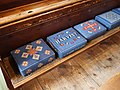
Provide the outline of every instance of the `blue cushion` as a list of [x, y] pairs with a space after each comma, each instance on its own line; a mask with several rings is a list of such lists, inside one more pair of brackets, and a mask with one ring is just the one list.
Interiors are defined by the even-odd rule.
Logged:
[[38, 40], [37, 40], [21, 47], [15, 50], [11, 51], [11, 55], [12, 55], [15, 61], [18, 66], [18, 68], [20, 72], [22, 75], [23, 76], [25, 76], [36, 70], [38, 68], [50, 62], [55, 59], [55, 54], [49, 46], [41, 39], [40, 39]]
[[59, 58], [62, 58], [71, 53], [79, 49], [80, 48], [82, 48], [87, 42], [87, 40], [83, 37], [75, 30], [72, 28], [68, 28], [70, 29], [67, 29], [63, 31], [57, 33], [48, 37], [47, 36], [47, 40], [50, 44], [55, 50], [58, 54]]
[[112, 11], [118, 13], [120, 16], [120, 8], [115, 8], [117, 9], [113, 9]]
[[76, 29], [76, 30], [88, 40], [90, 41], [91, 40], [105, 33], [107, 29], [107, 28], [102, 25], [96, 21], [94, 20], [91, 20], [87, 21], [83, 23], [79, 24], [73, 27]]
[[120, 25], [120, 15], [112, 11], [110, 11], [99, 15], [95, 17], [95, 19], [107, 27], [109, 30], [116, 27]]

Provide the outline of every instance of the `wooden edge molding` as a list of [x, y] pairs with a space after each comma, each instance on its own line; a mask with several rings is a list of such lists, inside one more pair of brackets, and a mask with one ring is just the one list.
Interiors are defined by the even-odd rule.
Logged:
[[64, 0], [44, 0], [42, 1], [41, 1], [34, 3], [18, 7], [8, 10], [7, 10], [0, 12], [0, 25], [1, 25], [12, 22], [16, 20], [17, 20], [31, 16], [36, 14], [41, 13], [52, 10], [57, 8], [62, 7], [66, 5], [72, 4], [79, 1], [85, 2], [87, 1], [91, 1], [89, 0], [83, 0], [85, 1], [79, 0], [68, 0], [70, 1]]
[[[22, 30], [23, 29], [30, 27], [35, 26], [39, 24], [45, 23], [51, 20], [54, 20], [59, 18], [62, 17], [69, 15], [72, 13], [77, 12], [81, 12], [79, 11], [83, 8], [86, 8], [90, 6], [92, 6], [96, 4], [102, 0], [92, 1], [88, 0], [87, 2], [83, 1], [84, 2], [80, 2], [70, 5], [66, 6], [62, 8], [57, 8], [59, 9], [52, 10], [48, 12], [39, 14], [31, 17], [27, 18], [14, 22], [0, 26], [0, 36], [2, 36], [9, 33]], [[103, 4], [107, 3], [106, 1], [102, 3], [101, 4], [105, 5]], [[91, 2], [88, 2], [89, 1]]]
[[[14, 87], [15, 88], [19, 87], [20, 86], [33, 79], [40, 75], [41, 75], [50, 70], [61, 64], [66, 61], [75, 56], [79, 54], [93, 46], [106, 39], [115, 34], [120, 32], [120, 27], [118, 27], [114, 29], [109, 31], [105, 34], [93, 40], [86, 45], [86, 46], [79, 50], [69, 55], [62, 59], [59, 59], [59, 58], [50, 63], [45, 66], [44, 66], [41, 68], [37, 70], [33, 73], [25, 77], [18, 75], [15, 76], [17, 77], [12, 77], [11, 80]], [[7, 57], [8, 58], [3, 58], [6, 60], [10, 59]]]
[[[56, 19], [64, 16], [68, 14], [70, 14], [76, 11], [79, 11], [80, 9], [95, 5], [96, 4], [102, 0], [98, 0], [100, 1], [92, 1], [88, 3], [89, 2], [80, 2], [70, 5], [66, 6], [62, 8], [57, 8], [59, 9], [52, 10], [48, 12], [39, 14], [31, 17], [20, 20], [15, 22], [3, 25], [0, 27], [0, 30], [10, 27], [9, 30], [14, 24], [14, 26], [17, 25], [18, 26], [20, 22], [21, 23], [22, 23], [24, 24], [20, 27], [22, 28], [18, 27], [16, 27], [14, 31], [16, 30], [20, 30], [20, 29], [28, 27], [33, 26], [35, 25], [31, 24], [33, 23], [28, 21], [32, 21], [35, 19], [40, 19], [37, 21], [33, 21], [36, 22], [36, 24], [41, 24], [53, 19]], [[3, 33], [0, 33], [0, 37], [2, 34]]]

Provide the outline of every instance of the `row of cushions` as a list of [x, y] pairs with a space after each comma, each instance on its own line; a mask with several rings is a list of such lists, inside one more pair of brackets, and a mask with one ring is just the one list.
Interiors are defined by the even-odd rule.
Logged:
[[[75, 26], [62, 31], [48, 37], [47, 36], [47, 41], [57, 53], [59, 58], [62, 58], [75, 51], [83, 47], [87, 44], [88, 41], [92, 40], [97, 37], [100, 36], [106, 32], [106, 31], [111, 29], [119, 25], [120, 25], [120, 9], [118, 8], [108, 12], [102, 14], [95, 17], [95, 21], [94, 19], [87, 21], [83, 23], [81, 23]], [[35, 41], [34, 41], [15, 50], [11, 51], [11, 54], [15, 61], [17, 65], [19, 70], [23, 77], [24, 76], [29, 75], [30, 73], [47, 64], [55, 59], [55, 52], [45, 43], [43, 39], [39, 39]]]

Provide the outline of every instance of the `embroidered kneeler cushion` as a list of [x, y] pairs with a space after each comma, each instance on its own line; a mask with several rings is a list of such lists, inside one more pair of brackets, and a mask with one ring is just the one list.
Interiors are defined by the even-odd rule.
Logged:
[[52, 50], [43, 40], [44, 39], [41, 39], [34, 41], [17, 49], [12, 51], [11, 50], [11, 54], [13, 57], [18, 66], [18, 68], [20, 72], [23, 76], [27, 75], [34, 71], [38, 68], [41, 67], [46, 64], [50, 62], [55, 59], [55, 54]]
[[73, 28], [69, 28], [67, 29], [62, 31], [48, 37], [47, 36], [47, 40], [54, 49], [58, 54], [59, 58], [62, 58], [75, 51], [78, 50], [78, 49], [83, 47], [87, 42], [88, 41], [75, 30]]
[[112, 11], [118, 13], [120, 16], [120, 8], [115, 8], [117, 9], [113, 9]]
[[120, 15], [112, 11], [110, 11], [99, 15], [94, 18], [101, 23], [109, 29], [109, 30], [114, 28], [120, 25]]
[[91, 40], [98, 37], [99, 36], [105, 33], [107, 29], [107, 28], [102, 25], [96, 21], [94, 20], [91, 20], [84, 22], [73, 27], [76, 29], [76, 30], [88, 40], [90, 41]]

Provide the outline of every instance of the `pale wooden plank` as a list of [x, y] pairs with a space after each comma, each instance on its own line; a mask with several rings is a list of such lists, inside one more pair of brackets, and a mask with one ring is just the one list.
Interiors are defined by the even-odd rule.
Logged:
[[[65, 88], [60, 90], [96, 90], [100, 87], [94, 85], [95, 82], [97, 85], [99, 81], [100, 78], [101, 80], [101, 82], [104, 83], [111, 77], [111, 72], [111, 68], [115, 69], [115, 73], [112, 72], [114, 74], [112, 75], [113, 77], [116, 73], [117, 69], [115, 67], [117, 63], [120, 63], [120, 62], [116, 61], [115, 60], [115, 57], [111, 57], [117, 54], [119, 50], [119, 47], [117, 45], [120, 43], [119, 40], [115, 40], [118, 41], [118, 43], [117, 44], [112, 41], [115, 39], [117, 35], [112, 36], [114, 37], [108, 39], [86, 51], [85, 52], [78, 55], [70, 60], [70, 61], [63, 64], [57, 67], [48, 73], [47, 73], [42, 76], [38, 76], [41, 78], [39, 81], [43, 84], [44, 82], [41, 82], [41, 80], [42, 79], [49, 84], [50, 89], [47, 90], [59, 90], [61, 86], [63, 88]], [[98, 80], [95, 78], [96, 81], [94, 82], [94, 78], [92, 79], [90, 75], [83, 70], [86, 70], [81, 68], [88, 64], [91, 64], [91, 62], [95, 62], [98, 66], [99, 68], [97, 69], [103, 71], [101, 72], [106, 72], [106, 70], [104, 70], [107, 68], [107, 77], [110, 77], [108, 78], [104, 78], [104, 75], [102, 75], [103, 79], [102, 78], [98, 77]], [[57, 80], [59, 85], [56, 86], [54, 81], [54, 80], [58, 79]], [[92, 76], [97, 77], [97, 74], [95, 73], [92, 74], [94, 75]], [[54, 77], [52, 76], [56, 77], [56, 79], [52, 79], [51, 80], [51, 76]], [[79, 60], [78, 61], [79, 57], [80, 59], [81, 66], [78, 62]], [[112, 50], [117, 50], [116, 52], [110, 53], [108, 53], [114, 51]], [[98, 56], [101, 55], [103, 52], [102, 58]], [[63, 86], [66, 86], [67, 85], [65, 84], [68, 83], [67, 88]], [[73, 88], [70, 87], [74, 85], [74, 88], [72, 87]], [[104, 58], [107, 60], [105, 60], [101, 59]], [[82, 62], [86, 62], [86, 65], [85, 63], [81, 63]], [[90, 56], [86, 56], [89, 55], [90, 53]], [[80, 58], [82, 56], [83, 58]], [[108, 72], [109, 69], [110, 72]], [[76, 63], [75, 60], [77, 61]], [[110, 61], [113, 60], [114, 60], [114, 61]], [[73, 79], [72, 81], [70, 80]], [[107, 80], [103, 80], [105, 79], [106, 79]], [[55, 87], [52, 86], [54, 86], [55, 84]], [[119, 55], [120, 56], [120, 52]], [[120, 59], [120, 57], [118, 58]], [[114, 64], [114, 68], [113, 66]], [[106, 68], [104, 69], [102, 68]], [[118, 69], [120, 69], [119, 67]], [[53, 76], [51, 75], [53, 74]], [[91, 84], [92, 82], [92, 86]], [[108, 49], [105, 49], [106, 48]], [[91, 53], [92, 52], [94, 53]], [[96, 53], [98, 54], [95, 54]]]
[[[107, 43], [109, 43], [107, 46], [107, 44], [103, 46], [102, 45], [104, 44], [100, 44], [99, 46], [91, 48], [93, 49], [89, 51], [92, 53], [88, 53], [92, 56], [90, 57], [86, 56], [88, 54], [83, 55], [85, 54], [83, 52], [81, 55], [74, 57], [76, 58], [75, 61], [79, 63], [90, 76], [97, 82], [98, 82], [99, 85], [101, 85], [112, 77], [117, 73], [120, 72], [120, 48], [114, 43], [113, 42], [113, 41], [109, 39], [108, 41], [107, 39]], [[97, 53], [99, 52], [97, 51], [101, 51], [102, 52], [98, 54]], [[86, 52], [90, 52], [88, 51], [90, 50], [86, 51]], [[96, 56], [95, 53], [96, 52], [97, 55]], [[103, 47], [105, 48], [102, 48]], [[108, 49], [105, 49], [106, 48]]]
[[13, 75], [12, 80], [11, 78], [14, 88], [16, 88], [31, 80], [36, 77], [48, 71], [53, 68], [66, 61], [80, 53], [97, 44], [103, 40], [119, 32], [120, 31], [120, 27], [117, 28], [112, 30], [108, 32], [104, 35], [96, 39], [95, 39], [87, 44], [85, 47], [75, 52], [60, 60], [61, 59], [57, 59], [51, 63], [45, 66], [40, 69], [39, 69], [30, 75], [25, 77], [23, 77], [20, 75]]
[[[20, 89], [25, 90], [47, 90], [42, 88], [37, 80], [38, 79], [34, 79], [30, 81], [22, 86]], [[18, 89], [19, 89], [19, 88], [18, 87]]]
[[116, 43], [120, 48], [120, 42], [119, 44], [120, 40], [120, 33], [117, 33], [114, 38], [111, 38], [114, 43]]
[[[48, 72], [45, 74], [41, 76], [37, 77], [38, 80], [40, 84], [43, 88], [43, 90], [63, 90], [63, 89], [60, 84], [58, 80], [54, 77], [54, 74], [53, 76], [51, 72], [53, 72], [51, 71], [49, 72]], [[54, 70], [53, 70], [54, 72], [56, 71]]]
[[66, 64], [63, 64], [53, 70], [52, 71], [53, 76], [54, 74], [54, 78], [55, 76], [58, 81], [61, 88], [63, 88], [63, 90], [79, 90], [77, 89], [82, 90], [82, 87], [80, 86], [81, 84], [76, 82], [72, 76], [73, 74], [66, 69], [67, 68], [71, 68], [69, 64], [68, 63], [64, 63]]
[[70, 66], [70, 68], [66, 67], [66, 68], [70, 73], [71, 71], [71, 76], [69, 77], [71, 77], [76, 81], [79, 86], [78, 88], [81, 87], [81, 89], [74, 89], [77, 90], [96, 90], [99, 86], [98, 85], [86, 72], [79, 64], [75, 62], [75, 57], [71, 59], [68, 63]]
[[93, 79], [89, 76], [88, 75], [82, 68], [80, 65], [75, 62], [74, 63], [74, 58], [69, 61], [70, 62], [65, 62], [65, 63], [61, 65], [41, 76], [37, 77], [37, 79], [42, 87], [43, 89], [44, 90], [95, 90], [99, 87]]

